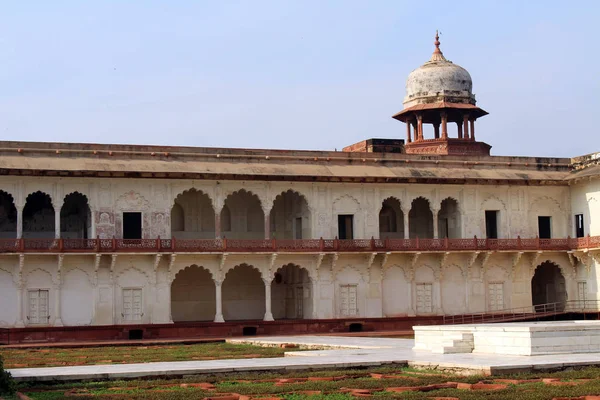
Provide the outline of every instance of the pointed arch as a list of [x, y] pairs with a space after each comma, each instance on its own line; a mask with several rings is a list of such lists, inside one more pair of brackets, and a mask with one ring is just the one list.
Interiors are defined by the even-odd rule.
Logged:
[[404, 220], [406, 217], [402, 209], [401, 201], [398, 198], [391, 196], [383, 200], [379, 213], [379, 237], [382, 239], [388, 238], [393, 239], [404, 239], [404, 226], [405, 228]]
[[92, 220], [92, 215], [87, 196], [77, 191], [75, 191], [68, 194], [64, 197], [63, 204], [60, 211], [60, 224], [61, 238], [86, 239], [91, 238]]
[[210, 321], [214, 320], [216, 309], [216, 290], [212, 273], [207, 267], [192, 264], [178, 271], [174, 279], [171, 284], [171, 314], [174, 322], [187, 321]]
[[11, 239], [16, 238], [17, 234], [17, 210], [14, 201], [14, 197], [9, 193], [3, 190], [0, 190], [0, 238]]
[[311, 214], [309, 204], [305, 196], [297, 191], [289, 189], [286, 191], [282, 192], [275, 197], [270, 212], [270, 231], [271, 237], [278, 239], [296, 239], [311, 238]]
[[409, 214], [409, 220], [410, 238], [433, 238], [433, 214], [431, 210], [431, 204], [429, 200], [422, 196], [420, 196], [411, 201], [411, 208]]
[[541, 263], [535, 268], [533, 276], [531, 280], [531, 286], [532, 304], [534, 307], [544, 304], [553, 303], [564, 304], [567, 299], [567, 292], [565, 275], [559, 264], [548, 260]]
[[279, 267], [274, 273], [274, 278], [271, 282], [272, 304], [272, 311], [274, 319], [295, 319], [310, 318], [313, 314], [313, 307], [310, 270], [293, 263], [289, 263]]
[[23, 209], [23, 238], [54, 238], [55, 234], [55, 211], [52, 199], [50, 195], [41, 191], [37, 191], [27, 196], [25, 205]]
[[[221, 221], [221, 232], [223, 236], [232, 239], [264, 239], [265, 233], [265, 220], [261, 200], [257, 195], [244, 189], [240, 189], [232, 193], [226, 197], [223, 208], [227, 207], [230, 213], [231, 226], [229, 230], [224, 230], [223, 221]], [[223, 218], [223, 210], [221, 210], [221, 219]]]
[[227, 271], [222, 286], [222, 300], [223, 316], [226, 321], [233, 320], [253, 320], [262, 319], [265, 313], [265, 286], [261, 272], [259, 269], [252, 265], [244, 263], [235, 266]]
[[215, 212], [212, 200], [208, 194], [200, 190], [193, 188], [181, 192], [174, 200], [171, 210], [171, 236], [183, 239], [210, 239], [214, 238], [216, 234], [215, 223]]
[[437, 216], [438, 220], [438, 238], [448, 238], [453, 239], [462, 237], [462, 211], [459, 203], [457, 199], [453, 197], [447, 197], [440, 202], [440, 208]]

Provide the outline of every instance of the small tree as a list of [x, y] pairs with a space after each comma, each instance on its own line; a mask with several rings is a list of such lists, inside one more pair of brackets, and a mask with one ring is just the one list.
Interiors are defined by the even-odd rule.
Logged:
[[11, 395], [15, 393], [16, 389], [16, 385], [10, 373], [4, 370], [3, 361], [2, 355], [0, 357], [0, 395]]

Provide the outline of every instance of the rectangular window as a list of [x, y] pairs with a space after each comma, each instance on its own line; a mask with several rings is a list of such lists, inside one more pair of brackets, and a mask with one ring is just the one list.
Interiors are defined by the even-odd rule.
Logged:
[[338, 215], [338, 239], [353, 239], [353, 215]]
[[123, 212], [123, 239], [142, 239], [142, 212]]
[[418, 314], [429, 313], [433, 312], [432, 289], [432, 283], [417, 283], [416, 286], [416, 306]]
[[583, 214], [576, 214], [575, 217], [575, 229], [576, 237], [579, 238], [584, 237], [585, 235]]
[[28, 290], [28, 322], [31, 324], [47, 324], [49, 321], [49, 290]]
[[142, 289], [140, 288], [124, 288], [122, 293], [123, 295], [122, 309], [122, 313], [123, 321], [139, 321], [143, 318]]
[[498, 219], [499, 211], [491, 210], [486, 210], [485, 213], [486, 237], [492, 239], [497, 239], [499, 235], [498, 234]]
[[488, 311], [496, 311], [503, 310], [504, 306], [503, 287], [504, 287], [503, 283], [488, 283]]
[[549, 216], [538, 216], [538, 218], [539, 238], [544, 239], [550, 239], [551, 237], [551, 217]]
[[357, 285], [340, 285], [340, 313], [342, 317], [347, 316], [354, 316], [358, 315], [357, 300]]

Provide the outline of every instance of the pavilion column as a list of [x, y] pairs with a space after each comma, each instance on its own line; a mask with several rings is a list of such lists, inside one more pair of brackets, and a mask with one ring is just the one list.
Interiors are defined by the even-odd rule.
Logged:
[[267, 279], [263, 279], [263, 280], [265, 287], [265, 310], [264, 321], [274, 321], [274, 320], [271, 309], [271, 280]]
[[410, 239], [410, 235], [409, 228], [410, 230], [409, 221], [409, 211], [411, 210], [406, 210], [402, 209], [403, 214], [404, 232], [404, 239]]
[[55, 209], [55, 239], [60, 239], [61, 234], [60, 213], [60, 209], [56, 210], [56, 207]]
[[221, 223], [220, 212], [216, 212], [215, 215], [215, 238], [217, 239], [221, 239]]
[[438, 224], [438, 218], [439, 210], [434, 209], [432, 210], [433, 218], [433, 237], [434, 239], [438, 239], [439, 238], [439, 234], [438, 229], [439, 229]]
[[23, 235], [23, 206], [16, 206], [17, 212], [17, 220], [16, 233], [16, 237], [17, 239], [21, 239]]
[[462, 122], [456, 122], [458, 131], [458, 138], [461, 139], [463, 138], [463, 131]]
[[466, 113], [463, 117], [464, 134], [464, 138], [467, 139], [469, 139], [469, 115], [467, 114]]
[[441, 115], [441, 119], [442, 135], [442, 139], [446, 139], [448, 138], [447, 121], [447, 116], [446, 112], [442, 112]]
[[216, 309], [214, 322], [219, 323], [225, 322], [223, 317], [222, 310], [222, 281], [218, 280], [215, 280], [215, 289], [216, 297], [215, 295], [216, 305]]
[[411, 143], [412, 142], [411, 135], [411, 124], [407, 119], [406, 123], [407, 133], [407, 143]]
[[417, 115], [417, 123], [418, 137], [420, 141], [423, 140], [423, 130], [422, 115]]
[[438, 123], [434, 124], [434, 135], [435, 139], [439, 139], [440, 137], [440, 124], [436, 124]]
[[471, 133], [470, 137], [472, 141], [475, 141], [475, 128], [474, 126], [475, 120], [473, 117], [470, 121], [470, 129]]

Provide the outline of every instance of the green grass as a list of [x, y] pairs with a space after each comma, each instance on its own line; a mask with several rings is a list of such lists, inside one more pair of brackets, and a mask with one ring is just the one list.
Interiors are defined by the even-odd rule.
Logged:
[[91, 348], [72, 348], [0, 349], [5, 361], [5, 368], [47, 367], [104, 364], [135, 363], [223, 359], [282, 357], [285, 351], [291, 350], [277, 347], [262, 347], [249, 345], [222, 343], [204, 343], [188, 345], [179, 344], [173, 345], [99, 347]]
[[[418, 370], [391, 365], [385, 367], [331, 370], [323, 371], [298, 371], [290, 373], [236, 373], [203, 375], [182, 379], [168, 379], [86, 382], [53, 385], [49, 384], [19, 384], [19, 390], [33, 399], [50, 400], [62, 398], [71, 394], [84, 394], [91, 397], [102, 398], [153, 399], [170, 400], [212, 397], [227, 393], [237, 393], [255, 398], [268, 397], [277, 397], [288, 400], [338, 400], [353, 399], [352, 394], [340, 392], [345, 389], [378, 389], [374, 396], [381, 399], [429, 399], [433, 397], [456, 397], [463, 400], [478, 399], [516, 400], [523, 399], [551, 399], [555, 397], [571, 397], [600, 394], [600, 368], [591, 367], [582, 369], [547, 373], [537, 373], [489, 377], [473, 376], [469, 377]], [[505, 389], [496, 391], [470, 391], [455, 389], [444, 389], [425, 392], [412, 392], [396, 393], [383, 391], [385, 388], [403, 386], [421, 386], [451, 381], [455, 382], [476, 383], [482, 381], [491, 383], [496, 379], [533, 379], [535, 378], [556, 378], [566, 382], [587, 379], [591, 380], [575, 386], [552, 386], [539, 382], [510, 385]], [[336, 380], [312, 380], [290, 383], [279, 383], [277, 379], [304, 378], [310, 377], [336, 377]], [[215, 389], [193, 387], [194, 383], [211, 383]], [[388, 375], [383, 379], [372, 378], [371, 373]], [[320, 394], [312, 395], [301, 393], [305, 391], [320, 391]]]

